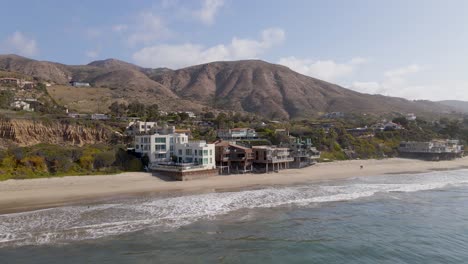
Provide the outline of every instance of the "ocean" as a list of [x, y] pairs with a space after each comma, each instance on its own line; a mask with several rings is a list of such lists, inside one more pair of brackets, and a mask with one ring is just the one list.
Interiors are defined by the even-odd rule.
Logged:
[[70, 206], [20, 213], [0, 215], [0, 263], [234, 263], [468, 263], [468, 170], [436, 171], [422, 174], [386, 175], [290, 186], [270, 187], [260, 189], [179, 196], [166, 196], [119, 199], [98, 204]]

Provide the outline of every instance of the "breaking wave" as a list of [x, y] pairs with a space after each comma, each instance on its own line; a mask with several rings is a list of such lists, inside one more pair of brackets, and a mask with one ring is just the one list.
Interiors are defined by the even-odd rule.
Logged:
[[166, 198], [156, 197], [144, 199], [134, 199], [105, 204], [85, 206], [70, 206], [12, 214], [0, 215], [0, 247], [9, 246], [34, 245], [57, 243], [64, 243], [80, 240], [94, 239], [147, 229], [151, 229], [165, 231], [189, 224], [201, 219], [207, 219], [243, 209], [258, 208], [267, 208], [285, 206], [307, 206], [319, 203], [352, 200], [372, 196], [376, 194], [384, 194], [398, 192], [412, 192], [443, 188], [450, 186], [462, 186], [468, 184], [468, 169], [457, 171], [435, 172], [422, 174], [381, 176], [360, 178], [339, 182], [333, 182], [300, 186], [271, 188], [233, 192], [213, 193]]

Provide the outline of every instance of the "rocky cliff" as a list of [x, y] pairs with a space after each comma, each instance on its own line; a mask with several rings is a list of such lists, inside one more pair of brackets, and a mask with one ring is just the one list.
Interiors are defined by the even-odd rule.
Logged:
[[41, 143], [52, 144], [81, 146], [86, 144], [109, 143], [115, 134], [109, 128], [102, 126], [98, 126], [75, 124], [71, 124], [67, 122], [53, 121], [39, 121], [24, 119], [2, 119], [0, 122], [0, 147], [5, 147], [13, 145], [22, 146], [29, 146]]

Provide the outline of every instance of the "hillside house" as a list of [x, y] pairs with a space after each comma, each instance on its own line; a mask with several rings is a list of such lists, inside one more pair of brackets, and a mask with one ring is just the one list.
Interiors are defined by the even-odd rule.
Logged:
[[149, 133], [153, 131], [157, 128], [157, 122], [134, 121], [133, 121], [131, 121], [127, 127], [126, 129], [126, 133], [132, 135], [144, 133]]
[[72, 86], [77, 87], [90, 87], [90, 84], [86, 82], [71, 81], [68, 83]]
[[389, 131], [400, 130], [404, 128], [399, 124], [393, 122], [389, 122], [384, 125], [384, 131]]
[[21, 100], [17, 100], [10, 104], [10, 106], [14, 109], [16, 110], [33, 111], [35, 110], [31, 107], [31, 104], [25, 101]]
[[218, 130], [217, 135], [217, 137], [223, 140], [229, 140], [233, 141], [240, 140], [247, 140], [258, 139], [258, 136], [255, 130], [250, 128], [235, 128], [231, 129], [222, 129]]
[[94, 113], [96, 114], [92, 114], [91, 117], [92, 120], [107, 120], [111, 118], [108, 115], [104, 114]]
[[19, 87], [20, 81], [19, 79], [15, 78], [0, 78], [0, 84], [5, 86], [14, 87]]

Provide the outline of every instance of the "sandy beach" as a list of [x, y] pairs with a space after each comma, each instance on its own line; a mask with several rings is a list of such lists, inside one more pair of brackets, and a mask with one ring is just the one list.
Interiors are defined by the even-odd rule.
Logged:
[[115, 175], [95, 176], [70, 176], [58, 178], [50, 178], [23, 180], [11, 180], [0, 182], [0, 213], [9, 213], [58, 206], [66, 204], [84, 203], [136, 195], [149, 195], [173, 193], [213, 192], [235, 190], [247, 188], [276, 185], [289, 185], [319, 181], [388, 174], [422, 173], [437, 170], [451, 170], [468, 168], [468, 157], [451, 161], [432, 162], [397, 158], [382, 160], [358, 160], [322, 163], [306, 168], [284, 170], [278, 173], [260, 174], [229, 175], [212, 177], [198, 180], [182, 182], [170, 181], [155, 176], [150, 173], [139, 172], [125, 173]]

